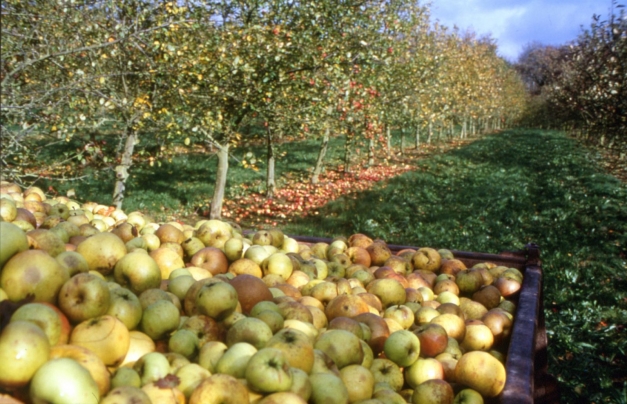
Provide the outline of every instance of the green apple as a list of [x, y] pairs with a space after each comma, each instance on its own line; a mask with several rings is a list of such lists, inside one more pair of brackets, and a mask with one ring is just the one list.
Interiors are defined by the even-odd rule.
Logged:
[[380, 279], [375, 279], [366, 286], [369, 293], [373, 294], [379, 298], [384, 309], [394, 305], [400, 305], [406, 302], [406, 291], [404, 286], [397, 280], [389, 278], [384, 278]]
[[59, 307], [72, 323], [77, 323], [106, 314], [109, 308], [110, 302], [110, 290], [106, 281], [94, 274], [90, 273], [78, 273], [64, 283], [59, 292], [58, 303]]
[[284, 325], [284, 320], [283, 316], [279, 313], [275, 311], [271, 310], [267, 310], [257, 313], [254, 317], [261, 320], [267, 324], [270, 328], [273, 334], [277, 333], [279, 330], [283, 329]]
[[309, 402], [313, 404], [347, 404], [349, 401], [349, 393], [341, 378], [333, 373], [312, 373], [310, 376], [310, 381], [312, 385], [312, 393]]
[[148, 289], [161, 287], [161, 271], [155, 260], [146, 253], [132, 252], [119, 259], [115, 265], [113, 272], [115, 281], [122, 286], [127, 288], [137, 295]]
[[206, 315], [217, 320], [224, 319], [234, 312], [239, 302], [237, 292], [233, 286], [226, 282], [208, 283], [200, 288], [196, 296], [196, 308], [198, 313]]
[[56, 311], [52, 305], [41, 303], [28, 303], [18, 308], [11, 317], [11, 322], [20, 320], [32, 322], [41, 328], [45, 333], [49, 340], [50, 346], [66, 343], [69, 337], [70, 327], [66, 318], [64, 322], [60, 314]]
[[421, 349], [420, 341], [417, 335], [407, 330], [399, 330], [390, 334], [390, 335], [385, 342], [384, 349], [385, 356], [400, 367], [407, 367], [412, 365], [419, 358]]
[[60, 264], [66, 268], [70, 277], [78, 273], [84, 272], [88, 272], [89, 268], [87, 262], [84, 257], [75, 251], [65, 251], [54, 257]]
[[448, 382], [440, 379], [431, 379], [426, 381], [415, 387], [411, 399], [411, 404], [453, 404], [454, 394], [452, 387]]
[[456, 404], [483, 404], [484, 402], [483, 398], [481, 394], [475, 390], [469, 388], [465, 388], [460, 391], [455, 395], [453, 403]]
[[375, 379], [375, 383], [385, 383], [391, 387], [395, 391], [400, 391], [404, 383], [403, 373], [399, 366], [390, 360], [385, 358], [375, 358], [371, 364], [370, 369]]
[[284, 391], [288, 391], [291, 387], [293, 379], [287, 356], [283, 351], [276, 348], [263, 348], [254, 354], [248, 362], [245, 372], [245, 377], [249, 386], [255, 391], [262, 393], [270, 393]]
[[321, 350], [327, 354], [334, 362], [339, 369], [352, 364], [361, 364], [364, 356], [359, 338], [349, 331], [337, 329], [326, 331], [319, 335], [313, 348]]
[[135, 329], [139, 324], [142, 318], [143, 310], [138, 297], [128, 289], [123, 287], [119, 287], [110, 290], [110, 303], [106, 314], [111, 315], [117, 318], [130, 330]]
[[206, 343], [210, 341], [224, 340], [225, 334], [224, 325], [209, 317], [201, 314], [193, 315], [184, 320], [180, 328], [189, 330], [195, 333], [199, 339], [199, 347], [202, 347]]
[[140, 324], [142, 331], [155, 340], [160, 339], [177, 329], [180, 323], [180, 313], [178, 308], [169, 300], [158, 300], [144, 309]]
[[264, 259], [260, 265], [264, 276], [270, 274], [278, 275], [286, 281], [289, 278], [293, 271], [293, 265], [291, 259], [285, 253], [281, 252], [277, 252]]
[[91, 271], [97, 271], [105, 275], [112, 272], [118, 260], [128, 253], [124, 241], [113, 233], [103, 232], [91, 236], [86, 239], [77, 246], [76, 251], [85, 257]]
[[444, 370], [441, 363], [437, 360], [433, 358], [420, 358], [409, 367], [405, 368], [405, 380], [407, 384], [413, 388], [415, 388], [425, 381], [432, 379], [444, 379]]
[[[6, 221], [0, 221], [0, 234], [3, 234], [0, 238], [0, 267], [1, 269], [4, 265], [11, 257], [20, 252], [28, 250], [29, 246], [28, 238], [22, 229], [15, 225]], [[5, 201], [7, 199], [1, 199], [1, 201]]]
[[0, 387], [9, 388], [16, 388], [24, 386], [29, 382], [37, 370], [49, 359], [50, 351], [50, 345], [48, 337], [40, 327], [30, 321], [16, 320], [9, 323], [2, 331], [0, 335]]
[[178, 353], [189, 359], [193, 358], [197, 355], [199, 348], [199, 339], [197, 334], [187, 329], [178, 329], [171, 334], [168, 343], [168, 348], [170, 352]]
[[170, 373], [170, 363], [164, 354], [157, 352], [151, 352], [142, 356], [134, 363], [133, 368], [139, 375], [141, 379], [141, 384], [142, 386], [161, 379]]
[[99, 401], [100, 394], [96, 383], [87, 369], [82, 366], [75, 360], [68, 358], [56, 358], [48, 361], [41, 366], [34, 375], [31, 381], [29, 390], [31, 398], [34, 404], [45, 403], [73, 404], [78, 403], [90, 403]]
[[188, 291], [190, 287], [194, 284], [195, 280], [191, 275], [176, 276], [168, 281], [167, 289], [181, 300], [184, 300]]
[[312, 387], [311, 382], [309, 379], [309, 374], [302, 370], [301, 369], [292, 367], [291, 369], [292, 377], [292, 384], [289, 391], [296, 394], [304, 400], [305, 402], [309, 400], [312, 394]]
[[241, 342], [230, 346], [226, 352], [222, 355], [215, 366], [216, 373], [223, 373], [239, 378], [244, 378], [247, 366], [250, 359], [258, 350], [251, 344], [245, 342]]
[[225, 342], [229, 347], [241, 342], [246, 342], [258, 349], [262, 349], [272, 337], [272, 331], [268, 325], [263, 321], [253, 317], [246, 317], [234, 323], [227, 333]]
[[118, 387], [126, 386], [139, 388], [141, 385], [141, 378], [138, 371], [132, 368], [123, 366], [115, 370], [111, 377], [111, 388], [114, 389]]
[[414, 312], [408, 306], [404, 305], [398, 305], [394, 306], [391, 306], [386, 309], [383, 314], [383, 317], [393, 319], [399, 323], [403, 329], [409, 329], [411, 325], [413, 325], [415, 320], [415, 316]]

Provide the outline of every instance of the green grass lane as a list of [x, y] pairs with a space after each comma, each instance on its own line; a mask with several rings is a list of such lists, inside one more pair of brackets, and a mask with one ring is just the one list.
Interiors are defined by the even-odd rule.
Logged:
[[300, 219], [285, 229], [293, 234], [325, 236], [362, 232], [392, 243], [494, 253], [508, 249], [517, 249], [532, 241], [541, 246], [544, 272], [545, 306], [549, 338], [550, 372], [559, 378], [564, 402], [627, 402], [627, 291], [627, 187], [600, 169], [600, 156], [558, 132], [515, 130], [481, 139], [461, 149], [417, 161], [417, 170], [398, 177], [373, 190], [327, 204], [318, 218]]

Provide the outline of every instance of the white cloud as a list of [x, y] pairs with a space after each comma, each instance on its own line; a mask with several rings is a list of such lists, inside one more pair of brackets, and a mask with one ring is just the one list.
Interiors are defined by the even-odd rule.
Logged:
[[611, 2], [595, 0], [553, 0], [549, 1], [537, 0], [433, 0], [431, 9], [433, 21], [438, 20], [443, 24], [450, 27], [456, 25], [463, 31], [470, 29], [480, 35], [490, 34], [497, 42], [500, 54], [510, 60], [515, 60], [524, 46], [531, 42], [558, 45], [574, 40], [581, 31], [581, 26], [589, 27], [593, 14], [599, 14], [603, 17], [608, 15]]

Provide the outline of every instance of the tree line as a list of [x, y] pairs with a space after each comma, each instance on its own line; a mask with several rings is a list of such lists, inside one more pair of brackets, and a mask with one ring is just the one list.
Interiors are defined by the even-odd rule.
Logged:
[[[330, 135], [346, 138], [344, 170], [349, 170], [356, 144], [367, 144], [369, 163], [375, 164], [375, 150], [388, 148], [390, 132], [397, 129], [417, 146], [444, 137], [461, 137], [514, 124], [525, 108], [525, 87], [517, 71], [497, 54], [494, 40], [448, 28], [431, 20], [428, 6], [407, 0], [233, 0], [176, 1], [132, 0], [82, 0], [36, 1], [7, 0], [2, 2], [2, 59], [0, 69], [2, 88], [2, 179], [25, 184], [39, 179], [38, 144], [80, 139], [86, 143], [106, 135], [116, 143], [115, 152], [102, 158], [116, 175], [112, 203], [120, 208], [137, 146], [145, 138], [158, 138], [165, 145], [175, 141], [202, 143], [218, 154], [218, 169], [210, 216], [220, 217], [232, 150], [252, 135], [243, 128], [255, 125], [267, 146], [267, 193], [273, 195], [277, 143], [289, 137], [312, 137], [320, 140], [319, 158], [311, 179], [315, 183], [324, 163], [325, 146]], [[44, 163], [49, 167], [80, 157], [80, 153]]]
[[524, 120], [525, 124], [550, 128], [558, 128], [575, 134], [587, 142], [619, 152], [622, 159], [627, 158], [627, 18], [622, 6], [612, 1], [612, 8], [607, 19], [594, 15], [589, 28], [583, 29], [574, 42], [561, 46], [547, 46], [540, 44], [530, 44], [521, 55], [516, 66], [530, 94], [529, 108]]

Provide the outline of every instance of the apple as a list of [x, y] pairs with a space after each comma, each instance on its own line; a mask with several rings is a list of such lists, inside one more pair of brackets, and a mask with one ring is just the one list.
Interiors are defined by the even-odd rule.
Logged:
[[419, 358], [410, 366], [405, 369], [405, 382], [414, 389], [425, 381], [433, 379], [444, 379], [444, 370], [441, 363], [436, 358]]
[[88, 319], [98, 317], [106, 314], [110, 305], [110, 290], [106, 281], [94, 274], [90, 273], [78, 273], [64, 283], [59, 291], [58, 302], [59, 307], [72, 323], [78, 323]]
[[465, 336], [466, 328], [464, 320], [459, 316], [455, 314], [449, 313], [445, 313], [433, 318], [429, 323], [437, 324], [441, 325], [446, 331], [448, 336], [456, 339], [456, 340], [461, 342]]
[[394, 305], [400, 305], [406, 302], [406, 294], [405, 287], [397, 280], [389, 278], [385, 278], [381, 279], [375, 279], [367, 285], [368, 292], [377, 296], [380, 300], [384, 309]]
[[199, 339], [197, 334], [187, 329], [178, 329], [171, 334], [168, 343], [168, 351], [178, 353], [189, 359], [193, 358], [197, 355], [199, 348]]
[[507, 341], [511, 335], [513, 324], [512, 320], [504, 310], [496, 308], [490, 310], [481, 317], [481, 321], [491, 330], [494, 337], [494, 344], [499, 344], [504, 341]]
[[123, 287], [128, 287], [131, 291], [137, 295], [150, 288], [158, 288], [161, 283], [161, 271], [155, 260], [145, 253], [133, 252], [122, 257], [116, 264], [113, 271], [115, 281]]
[[328, 323], [327, 329], [342, 329], [350, 332], [356, 335], [360, 339], [364, 339], [364, 329], [367, 327], [363, 327], [361, 323], [351, 318], [347, 317], [336, 317]]
[[67, 343], [71, 327], [67, 318], [56, 306], [46, 303], [28, 303], [18, 308], [13, 314], [10, 319], [11, 322], [20, 320], [32, 322], [41, 328], [49, 339], [50, 346]]
[[313, 404], [344, 404], [349, 402], [349, 393], [341, 378], [333, 373], [314, 373], [309, 375], [312, 386], [312, 394], [309, 402]]
[[[378, 401], [376, 401], [371, 404], [377, 404], [381, 403], [388, 404], [405, 404], [409, 401], [400, 394], [393, 390], [389, 388], [381, 388], [375, 391], [373, 395], [373, 399]], [[380, 385], [381, 386], [385, 387], [384, 385]]]
[[426, 357], [434, 357], [444, 351], [448, 344], [448, 338], [446, 330], [439, 324], [428, 323], [420, 326], [414, 332], [418, 337], [420, 341], [421, 352], [421, 356]]
[[440, 274], [446, 274], [457, 275], [461, 271], [467, 269], [466, 265], [459, 259], [450, 258], [448, 259], [443, 259], [441, 263], [440, 270]]
[[106, 315], [86, 320], [80, 323], [73, 329], [69, 340], [71, 344], [77, 345], [89, 349], [98, 355], [107, 366], [117, 366], [123, 361], [128, 351], [130, 343], [130, 335], [128, 330], [124, 324], [115, 317], [109, 315]]
[[188, 317], [182, 322], [181, 329], [187, 329], [195, 333], [199, 339], [199, 347], [202, 347], [206, 343], [210, 341], [224, 340], [226, 330], [223, 323], [220, 323], [210, 317], [199, 314]]
[[384, 344], [390, 333], [389, 327], [388, 326], [384, 319], [377, 315], [372, 313], [363, 313], [353, 317], [353, 319], [368, 326], [371, 332], [369, 341], [367, 341], [372, 349], [374, 354], [377, 355], [383, 351]]
[[[35, 301], [40, 302], [56, 303], [59, 292], [62, 286], [69, 278], [68, 271], [52, 257], [47, 253], [41, 250], [25, 250], [14, 254], [4, 265], [0, 274], [0, 286], [7, 294], [9, 300], [16, 302], [32, 295]], [[9, 241], [2, 241], [3, 245]], [[6, 239], [3, 234], [2, 240]], [[20, 246], [15, 252], [22, 248]]]
[[360, 365], [350, 365], [340, 369], [340, 377], [347, 389], [349, 397], [349, 402], [354, 403], [369, 399], [373, 396], [375, 380], [374, 377], [368, 368]]
[[455, 398], [454, 392], [450, 384], [444, 380], [436, 379], [427, 380], [414, 388], [411, 398], [411, 404], [453, 404], [454, 396]]
[[305, 402], [309, 400], [312, 394], [312, 387], [311, 383], [309, 379], [309, 374], [302, 370], [301, 369], [292, 367], [291, 369], [292, 377], [292, 384], [290, 388], [289, 392], [293, 393], [297, 395], [305, 401]]
[[411, 260], [414, 270], [423, 270], [431, 272], [437, 271], [440, 267], [442, 259], [438, 251], [432, 248], [425, 247], [417, 250], [412, 256]]
[[201, 348], [198, 357], [198, 364], [209, 371], [211, 374], [215, 373], [215, 369], [218, 362], [224, 353], [228, 350], [228, 346], [221, 341], [207, 341]]
[[481, 351], [474, 351], [463, 354], [459, 360], [455, 369], [455, 381], [477, 391], [485, 397], [496, 397], [504, 389], [506, 378], [506, 371], [504, 365], [497, 359], [489, 353]]
[[6, 325], [0, 335], [0, 387], [8, 389], [23, 387], [29, 382], [37, 370], [49, 359], [50, 349], [49, 339], [43, 330], [35, 324], [29, 321], [15, 320]]
[[264, 276], [270, 274], [279, 275], [285, 282], [290, 277], [293, 271], [293, 265], [291, 259], [285, 253], [281, 252], [276, 252], [263, 260], [260, 266], [263, 272]]
[[376, 384], [383, 383], [387, 384], [393, 391], [400, 391], [404, 384], [404, 380], [403, 373], [400, 367], [390, 360], [385, 358], [375, 358], [370, 366], [370, 370], [372, 373]]
[[227, 257], [221, 249], [214, 247], [208, 246], [195, 253], [190, 260], [190, 263], [194, 266], [200, 267], [209, 270], [214, 275], [226, 273], [229, 267], [229, 262]]
[[171, 272], [175, 270], [180, 268], [185, 267], [185, 263], [180, 255], [172, 249], [166, 246], [160, 245], [160, 247], [151, 251], [149, 255], [157, 264], [161, 273], [161, 279], [168, 279]]
[[180, 313], [178, 308], [169, 300], [165, 300], [161, 299], [156, 301], [145, 308], [142, 317], [140, 324], [141, 330], [154, 340], [160, 339], [178, 328], [180, 321]]
[[75, 251], [65, 251], [54, 257], [60, 264], [66, 268], [70, 277], [78, 273], [83, 272], [88, 272], [89, 268], [87, 262], [84, 257]]
[[478, 270], [474, 269], [460, 271], [456, 276], [455, 281], [459, 288], [460, 294], [470, 296], [479, 290], [484, 284], [483, 278], [481, 274]]
[[274, 348], [263, 348], [254, 354], [250, 359], [246, 368], [245, 376], [249, 386], [255, 391], [263, 393], [270, 393], [290, 390], [292, 383], [292, 375], [289, 365], [287, 356], [282, 350]]
[[399, 330], [390, 334], [384, 345], [384, 352], [386, 357], [400, 367], [407, 367], [412, 365], [420, 356], [421, 347], [419, 338], [413, 333], [407, 330]]
[[479, 350], [480, 351], [487, 351], [492, 348], [494, 341], [494, 337], [490, 328], [489, 328], [479, 320], [472, 320], [466, 323], [466, 333], [460, 345], [461, 349], [466, 352]]
[[483, 404], [484, 402], [483, 398], [481, 394], [475, 390], [468, 388], [466, 388], [459, 391], [455, 396], [453, 403], [456, 404]]
[[179, 378], [179, 383], [177, 387], [185, 396], [187, 401], [196, 387], [204, 380], [212, 375], [209, 371], [198, 364], [194, 363], [189, 363], [179, 368], [174, 374]]
[[262, 349], [271, 337], [272, 339], [272, 331], [268, 325], [260, 319], [253, 317], [246, 317], [234, 323], [227, 332], [225, 342], [229, 347], [239, 342], [246, 342], [258, 349]]
[[249, 395], [248, 390], [245, 385], [240, 382], [235, 378], [226, 374], [213, 374], [198, 385], [191, 395], [188, 404], [241, 404], [249, 402]]
[[220, 320], [227, 317], [235, 311], [239, 303], [237, 290], [230, 284], [226, 282], [218, 282], [204, 284], [197, 293], [195, 303], [197, 312], [208, 316], [217, 320]]
[[272, 336], [265, 345], [266, 348], [273, 348], [278, 349], [285, 353], [289, 366], [300, 369], [307, 373], [311, 372], [314, 362], [314, 347], [309, 337], [304, 332], [294, 329], [283, 329]]
[[366, 249], [370, 255], [371, 259], [371, 266], [383, 266], [385, 262], [392, 254], [389, 248], [385, 242], [379, 240], [375, 241], [367, 246]]
[[394, 320], [404, 329], [409, 329], [410, 326], [414, 324], [415, 319], [415, 315], [413, 311], [409, 307], [405, 305], [399, 305], [395, 306], [391, 306], [386, 309], [383, 314], [384, 318], [390, 318]]
[[77, 246], [76, 251], [85, 258], [91, 271], [98, 271], [105, 275], [112, 272], [118, 260], [128, 253], [124, 241], [113, 233], [103, 232], [90, 236]]
[[245, 274], [253, 276], [259, 278], [263, 278], [263, 272], [259, 264], [251, 259], [243, 257], [231, 262], [228, 268], [228, 272], [233, 274], [237, 276]]
[[334, 362], [339, 369], [352, 364], [360, 364], [363, 359], [363, 352], [359, 338], [349, 331], [343, 330], [328, 330], [319, 335], [313, 348], [321, 350], [327, 354]]
[[45, 403], [52, 402], [62, 404], [89, 403], [98, 401], [100, 396], [98, 386], [87, 369], [80, 365], [76, 360], [69, 358], [63, 357], [49, 360], [42, 365], [37, 371], [32, 378], [29, 389], [31, 398], [34, 403]]
[[[10, 223], [7, 221], [0, 221], [0, 234], [2, 234], [0, 241], [0, 268], [2, 268], [9, 259], [18, 253], [28, 250], [29, 246], [28, 239], [24, 231], [14, 224]], [[6, 199], [0, 199], [0, 201], [6, 201]]]
[[420, 325], [425, 324], [431, 322], [431, 320], [441, 314], [437, 309], [430, 307], [422, 307], [415, 312], [415, 324]]
[[258, 401], [254, 401], [255, 404], [307, 404], [307, 401], [305, 400], [297, 394], [292, 392], [277, 392], [265, 396]]
[[97, 384], [100, 396], [103, 396], [109, 391], [111, 382], [110, 379], [110, 374], [104, 362], [91, 350], [77, 345], [58, 345], [51, 348], [50, 355], [50, 359], [61, 358], [69, 358], [75, 360], [83, 367], [88, 370], [93, 379]]
[[118, 366], [131, 366], [141, 357], [148, 353], [154, 352], [156, 349], [156, 343], [147, 335], [141, 331], [133, 330], [129, 332], [130, 341], [128, 350], [123, 362]]
[[169, 404], [185, 404], [186, 399], [182, 391], [177, 388], [178, 384], [178, 378], [173, 375], [168, 375], [163, 379], [146, 384], [141, 389], [146, 393], [152, 403]]
[[103, 397], [99, 404], [123, 404], [127, 403], [140, 404], [152, 404], [150, 398], [141, 388], [134, 386], [118, 386], [110, 391], [105, 397]]
[[170, 373], [171, 368], [170, 363], [165, 355], [159, 352], [150, 352], [139, 358], [133, 365], [133, 369], [140, 375], [141, 381], [141, 385], [143, 386], [163, 378]]
[[215, 366], [216, 372], [230, 375], [239, 378], [245, 378], [245, 374], [248, 363], [250, 359], [258, 350], [251, 344], [244, 342], [240, 342], [232, 345], [228, 349], [219, 359]]
[[478, 302], [465, 297], [461, 297], [459, 307], [460, 307], [467, 321], [468, 320], [480, 319], [487, 313], [488, 309], [485, 306]]
[[111, 315], [117, 318], [130, 330], [135, 329], [139, 324], [142, 318], [143, 310], [138, 297], [131, 291], [123, 287], [119, 287], [110, 290], [110, 300], [109, 307], [106, 314]]
[[124, 386], [139, 388], [141, 387], [141, 379], [139, 374], [134, 368], [122, 366], [117, 368], [111, 376], [110, 383], [112, 389]]
[[184, 300], [189, 289], [195, 282], [195, 279], [191, 275], [177, 276], [169, 279], [167, 285], [167, 291], [175, 295], [180, 301]]
[[347, 317], [351, 318], [364, 313], [369, 313], [368, 303], [361, 296], [344, 294], [336, 297], [329, 301], [325, 309], [325, 313], [329, 322], [337, 317]]

